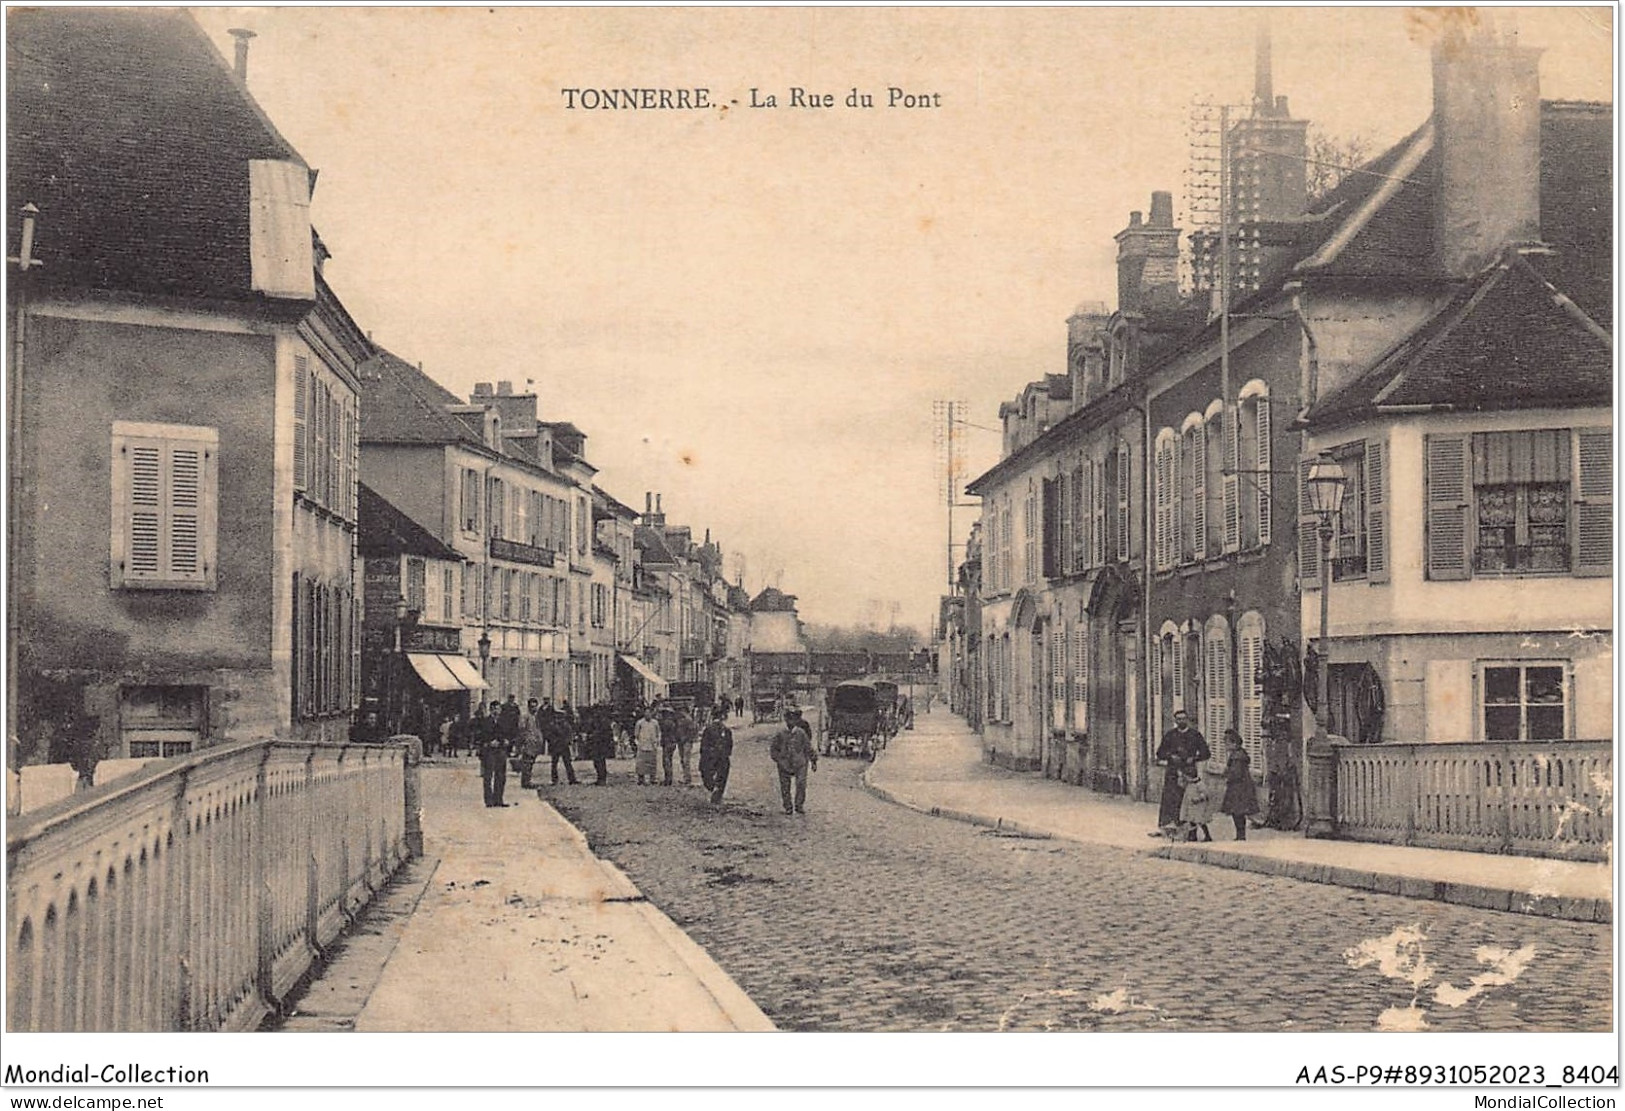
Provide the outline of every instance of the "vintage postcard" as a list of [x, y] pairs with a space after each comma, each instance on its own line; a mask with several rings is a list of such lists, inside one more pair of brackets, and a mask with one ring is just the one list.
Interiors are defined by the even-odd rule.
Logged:
[[1613, 765], [1615, 9], [1608, 7], [6, 7], [7, 761], [4, 1081], [8, 1094], [208, 1098], [224, 1087], [448, 1087], [877, 1085], [1348, 1088], [1409, 1093], [1617, 1087]]

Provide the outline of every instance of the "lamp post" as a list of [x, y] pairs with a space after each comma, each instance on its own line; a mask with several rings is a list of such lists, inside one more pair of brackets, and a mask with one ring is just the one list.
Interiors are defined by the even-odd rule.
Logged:
[[1316, 722], [1315, 734], [1307, 749], [1310, 809], [1306, 829], [1307, 835], [1313, 837], [1331, 836], [1335, 827], [1333, 800], [1334, 752], [1328, 736], [1329, 712], [1329, 619], [1330, 552], [1334, 529], [1334, 520], [1339, 512], [1347, 486], [1347, 478], [1341, 466], [1328, 453], [1322, 453], [1310, 467], [1304, 484], [1310, 507], [1318, 522], [1320, 597]]

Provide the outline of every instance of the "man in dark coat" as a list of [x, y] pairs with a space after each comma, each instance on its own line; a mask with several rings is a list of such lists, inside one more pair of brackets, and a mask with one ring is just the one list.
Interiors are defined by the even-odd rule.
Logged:
[[681, 768], [683, 784], [690, 787], [693, 781], [692, 760], [693, 747], [700, 735], [700, 727], [689, 709], [685, 708], [677, 713], [676, 722], [678, 761]]
[[542, 719], [537, 699], [530, 699], [520, 726], [519, 763], [521, 776], [520, 787], [529, 790], [533, 785], [533, 772], [536, 761], [546, 750], [546, 743], [542, 731]]
[[733, 733], [720, 716], [710, 720], [703, 729], [699, 741], [699, 769], [703, 785], [710, 794], [712, 805], [721, 805], [730, 770], [733, 741]]
[[[500, 736], [494, 714], [488, 714], [482, 703], [470, 724], [470, 736], [480, 758], [485, 807], [505, 807], [504, 796], [510, 747]], [[500, 705], [493, 700], [490, 708], [500, 712]]]
[[[1194, 778], [1198, 776], [1198, 766], [1212, 756], [1209, 747], [1201, 733], [1192, 727], [1189, 716], [1183, 709], [1174, 714], [1175, 728], [1166, 733], [1155, 754], [1155, 760], [1165, 762], [1165, 777], [1159, 808], [1159, 826], [1163, 829], [1179, 825], [1184, 788], [1181, 777]], [[1151, 836], [1162, 836], [1160, 829]]]
[[587, 740], [587, 750], [595, 771], [595, 785], [605, 785], [607, 781], [607, 762], [614, 752], [615, 745], [612, 708], [605, 703], [590, 708], [585, 712]]
[[668, 705], [662, 705], [657, 714], [657, 721], [659, 726], [662, 763], [663, 783], [667, 786], [673, 786], [673, 762], [678, 743], [678, 725], [675, 711]]
[[563, 760], [569, 784], [574, 785], [579, 782], [573, 767], [571, 750], [574, 740], [574, 728], [566, 715], [559, 711], [549, 709], [545, 714], [543, 727], [551, 760], [551, 783], [559, 784], [559, 762]]
[[509, 694], [505, 703], [500, 706], [496, 715], [497, 734], [512, 747], [517, 745], [520, 737], [522, 721], [522, 712], [513, 694]]

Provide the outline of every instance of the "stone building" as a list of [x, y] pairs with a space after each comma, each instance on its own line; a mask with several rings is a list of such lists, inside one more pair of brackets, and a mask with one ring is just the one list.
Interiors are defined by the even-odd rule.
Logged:
[[209, 744], [268, 736], [343, 739], [356, 698], [357, 365], [372, 353], [366, 339], [321, 276], [327, 252], [309, 222], [314, 171], [275, 129], [231, 67], [186, 12], [159, 9], [41, 8], [8, 13], [8, 225], [14, 230], [7, 321], [10, 399], [12, 764], [72, 761], [84, 776], [99, 757], [166, 757]]

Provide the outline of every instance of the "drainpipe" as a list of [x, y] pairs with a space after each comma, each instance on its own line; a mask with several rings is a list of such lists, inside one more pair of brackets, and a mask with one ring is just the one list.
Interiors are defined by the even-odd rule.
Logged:
[[[8, 452], [12, 465], [8, 474], [9, 496], [12, 516], [9, 528], [14, 555], [16, 536], [16, 514], [22, 488], [22, 457], [23, 422], [22, 417], [26, 314], [30, 271], [42, 263], [32, 255], [39, 211], [33, 203], [27, 203], [21, 210], [21, 240], [17, 256], [5, 260], [17, 266], [18, 276], [15, 285], [14, 351], [8, 378], [10, 389], [8, 405], [11, 418], [8, 435]], [[6, 697], [6, 763], [8, 797], [11, 785], [9, 775], [19, 771], [21, 758], [18, 728], [20, 704], [17, 675], [20, 652], [19, 604], [22, 594], [19, 578], [14, 569], [7, 578], [8, 620], [7, 654], [9, 682]]]
[[1318, 344], [1308, 319], [1303, 310], [1303, 287], [1301, 283], [1290, 283], [1287, 288], [1291, 295], [1291, 308], [1304, 336], [1302, 389], [1304, 400], [1300, 416], [1318, 401], [1319, 371]]

